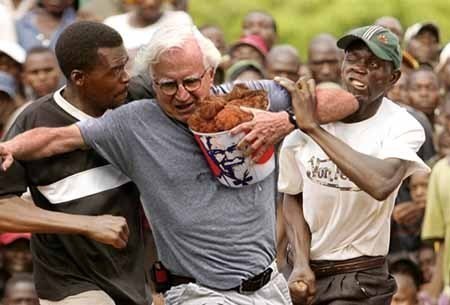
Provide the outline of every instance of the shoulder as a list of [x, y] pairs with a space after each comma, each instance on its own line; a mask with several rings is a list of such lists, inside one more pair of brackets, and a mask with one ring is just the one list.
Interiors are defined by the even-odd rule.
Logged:
[[440, 171], [446, 172], [450, 172], [450, 155], [439, 160], [433, 167], [433, 172], [442, 172]]
[[16, 121], [18, 122], [38, 118], [43, 114], [47, 114], [54, 111], [57, 107], [52, 94], [50, 94], [28, 104], [21, 112], [17, 117]]
[[106, 113], [114, 113], [120, 116], [137, 117], [147, 116], [152, 114], [156, 108], [159, 108], [156, 103], [156, 100], [152, 99], [142, 99], [138, 100], [131, 101], [117, 108], [111, 110]]
[[282, 143], [282, 149], [293, 149], [305, 145], [307, 141], [307, 137], [305, 135], [302, 131], [297, 129], [297, 130], [292, 131], [289, 135], [285, 137]]
[[382, 105], [382, 120], [386, 122], [391, 122], [389, 123], [396, 126], [392, 126], [399, 129], [406, 128], [416, 128], [423, 129], [422, 125], [419, 122], [406, 108], [400, 106], [387, 98], [384, 98]]

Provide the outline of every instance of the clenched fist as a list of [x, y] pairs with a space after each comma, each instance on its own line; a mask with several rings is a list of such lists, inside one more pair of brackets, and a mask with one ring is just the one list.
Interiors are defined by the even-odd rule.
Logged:
[[127, 245], [129, 234], [129, 229], [126, 221], [124, 217], [115, 216], [109, 215], [102, 215], [100, 216], [93, 216], [89, 220], [89, 224], [88, 222], [86, 232], [84, 235], [96, 241], [106, 244], [111, 245], [116, 248], [123, 248]]

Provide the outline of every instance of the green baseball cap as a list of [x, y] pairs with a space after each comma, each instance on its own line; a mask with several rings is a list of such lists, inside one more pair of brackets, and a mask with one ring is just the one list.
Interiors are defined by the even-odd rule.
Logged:
[[379, 25], [372, 25], [354, 29], [342, 37], [337, 42], [337, 46], [342, 49], [346, 49], [355, 41], [359, 40], [364, 42], [374, 55], [381, 59], [392, 62], [396, 70], [399, 69], [402, 61], [402, 53], [397, 36], [389, 30]]

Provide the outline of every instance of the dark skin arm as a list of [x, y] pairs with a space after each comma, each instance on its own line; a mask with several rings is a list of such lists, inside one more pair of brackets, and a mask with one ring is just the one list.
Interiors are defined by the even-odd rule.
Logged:
[[292, 272], [288, 280], [288, 284], [293, 303], [297, 305], [307, 304], [311, 304], [313, 298], [316, 291], [314, 274], [309, 265], [311, 234], [303, 214], [303, 205], [302, 194], [296, 195], [291, 195], [285, 194], [283, 201], [283, 214], [285, 221], [285, 227], [288, 238], [293, 250], [294, 255]]
[[398, 186], [401, 182], [405, 174], [408, 167], [408, 162], [404, 160], [394, 158], [380, 159], [363, 154], [354, 150], [348, 145], [322, 128], [315, 117], [314, 112], [315, 98], [314, 94], [315, 90], [315, 85], [314, 80], [301, 79], [299, 82], [301, 89], [292, 81], [282, 78], [277, 78], [276, 81], [287, 89], [291, 93], [292, 103], [298, 124], [300, 129], [311, 137], [323, 150], [345, 175], [361, 189], [377, 200], [381, 201], [386, 199]]
[[76, 215], [50, 211], [42, 209], [16, 196], [0, 196], [0, 231], [13, 232], [47, 233], [72, 234], [81, 234], [86, 236], [99, 242], [111, 245], [116, 248], [122, 248], [126, 246], [128, 240], [129, 232], [125, 218], [117, 216], [106, 215], [98, 216], [94, 216]]

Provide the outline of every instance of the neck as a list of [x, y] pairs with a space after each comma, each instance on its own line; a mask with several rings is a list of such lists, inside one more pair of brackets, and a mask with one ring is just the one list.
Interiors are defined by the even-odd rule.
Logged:
[[360, 108], [353, 114], [342, 120], [342, 122], [347, 123], [354, 123], [362, 121], [368, 119], [376, 114], [382, 102], [384, 95], [382, 95], [374, 101], [369, 104], [365, 107], [360, 105]]
[[68, 84], [64, 90], [63, 89], [62, 95], [65, 100], [83, 112], [93, 117], [100, 117], [104, 112], [92, 106], [95, 103], [93, 103], [86, 98], [81, 95], [77, 89], [72, 86]]

